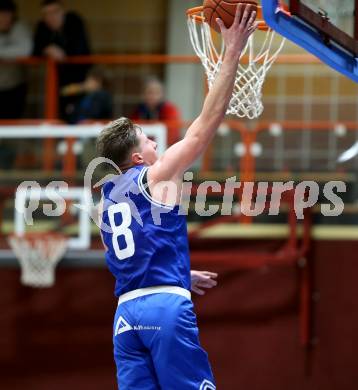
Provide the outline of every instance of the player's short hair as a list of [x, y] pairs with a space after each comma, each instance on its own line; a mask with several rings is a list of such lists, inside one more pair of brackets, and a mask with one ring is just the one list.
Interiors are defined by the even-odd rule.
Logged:
[[137, 133], [141, 128], [129, 119], [124, 117], [123, 117], [111, 122], [103, 129], [98, 138], [96, 144], [98, 156], [107, 158], [111, 160], [121, 168], [124, 164], [129, 163], [130, 154], [133, 150], [135, 148], [139, 146], [139, 141]]

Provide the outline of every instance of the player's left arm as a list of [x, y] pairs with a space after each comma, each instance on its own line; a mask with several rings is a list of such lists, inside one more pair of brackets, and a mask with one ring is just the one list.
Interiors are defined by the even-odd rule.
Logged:
[[192, 270], [191, 273], [191, 290], [199, 295], [203, 295], [206, 293], [205, 289], [210, 289], [216, 286], [217, 284], [217, 278], [218, 274], [216, 273], [205, 271], [200, 271]]
[[205, 100], [200, 114], [191, 125], [187, 131], [183, 139], [170, 147], [148, 170], [148, 181], [154, 184], [161, 182], [166, 181], [180, 182], [184, 173], [205, 151], [213, 139], [218, 128], [223, 119], [232, 95], [237, 68], [243, 51], [250, 36], [257, 29], [257, 23], [255, 23], [256, 13], [250, 5], [239, 4], [237, 8], [235, 19], [231, 27], [227, 29], [221, 20], [217, 19], [226, 48], [225, 55], [219, 72]]

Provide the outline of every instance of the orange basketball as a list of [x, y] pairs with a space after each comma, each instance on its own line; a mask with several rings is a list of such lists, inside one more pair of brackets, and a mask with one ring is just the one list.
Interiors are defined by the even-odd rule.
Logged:
[[203, 9], [205, 20], [215, 31], [220, 32], [220, 29], [215, 19], [220, 18], [223, 22], [228, 29], [232, 24], [234, 20], [236, 11], [238, 4], [245, 4], [250, 7], [251, 11], [257, 11], [257, 1], [253, 0], [204, 0]]

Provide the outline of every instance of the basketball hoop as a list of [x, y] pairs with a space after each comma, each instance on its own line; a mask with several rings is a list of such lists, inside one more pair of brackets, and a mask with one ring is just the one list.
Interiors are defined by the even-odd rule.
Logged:
[[29, 233], [22, 235], [18, 235], [14, 234], [9, 236], [8, 240], [11, 247], [19, 261], [22, 269], [21, 276], [21, 282], [25, 285], [40, 288], [53, 286], [55, 281], [55, 267], [66, 251], [67, 247], [67, 240], [65, 236], [57, 233], [42, 233]]
[[[251, 35], [245, 48], [242, 53], [241, 57], [247, 55], [247, 61], [240, 61], [237, 72], [233, 94], [228, 107], [227, 114], [232, 114], [242, 118], [254, 119], [260, 116], [264, 109], [262, 101], [262, 89], [265, 78], [268, 71], [278, 56], [284, 45], [285, 39], [270, 29], [262, 19], [262, 12], [261, 7], [258, 7], [258, 17], [259, 25], [258, 30], [264, 34], [259, 41], [257, 33]], [[209, 89], [211, 88], [221, 67], [225, 52], [225, 45], [218, 33], [218, 44], [215, 43], [215, 33], [205, 21], [203, 10], [203, 6], [190, 9], [187, 12], [188, 25], [191, 42], [196, 53], [204, 66], [208, 81]]]

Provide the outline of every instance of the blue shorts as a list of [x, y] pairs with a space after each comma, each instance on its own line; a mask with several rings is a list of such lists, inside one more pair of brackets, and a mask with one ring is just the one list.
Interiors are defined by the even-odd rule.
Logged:
[[194, 313], [192, 301], [180, 295], [171, 293], [156, 293], [135, 298], [119, 304], [115, 315], [113, 339], [114, 345], [114, 355], [117, 368], [117, 377], [120, 390], [176, 390], [180, 389], [211, 390], [215, 389], [214, 381], [207, 354], [200, 345], [196, 317]]

